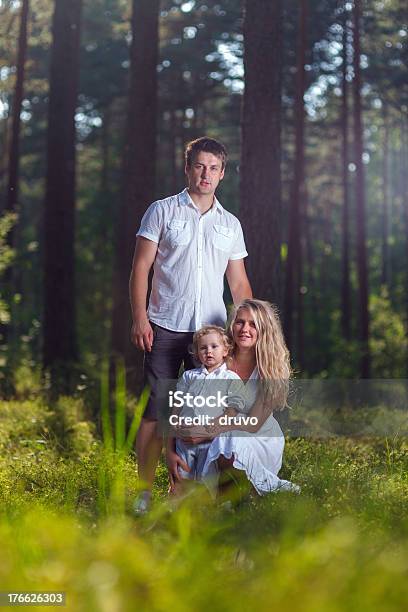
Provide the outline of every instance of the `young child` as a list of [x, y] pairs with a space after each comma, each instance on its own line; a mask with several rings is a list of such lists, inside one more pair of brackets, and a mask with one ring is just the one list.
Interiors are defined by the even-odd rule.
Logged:
[[[174, 410], [173, 414], [177, 414], [182, 428], [186, 417], [216, 418], [234, 408], [234, 413], [240, 411], [244, 404], [240, 396], [242, 382], [239, 376], [227, 368], [225, 361], [231, 350], [230, 340], [223, 329], [217, 326], [206, 326], [195, 332], [193, 339], [193, 350], [195, 358], [202, 364], [199, 368], [185, 371], [177, 384], [177, 391], [182, 391], [185, 398], [189, 393], [190, 401], [185, 402], [178, 415]], [[178, 455], [189, 466], [189, 472], [179, 468], [179, 474], [183, 480], [200, 480], [202, 468], [205, 462], [207, 453], [211, 440], [204, 438], [196, 444], [191, 443], [191, 438], [184, 439], [176, 435], [175, 448]], [[172, 481], [169, 486], [172, 493], [177, 493], [183, 483]], [[168, 448], [174, 449], [174, 437], [169, 437]], [[225, 398], [220, 402], [214, 401], [214, 397], [219, 398]]]

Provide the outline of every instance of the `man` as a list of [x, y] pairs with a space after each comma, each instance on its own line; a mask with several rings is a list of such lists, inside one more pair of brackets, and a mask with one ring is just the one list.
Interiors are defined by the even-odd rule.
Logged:
[[[224, 176], [227, 154], [223, 145], [214, 139], [204, 137], [188, 143], [185, 153], [185, 170], [188, 186], [182, 193], [153, 203], [144, 214], [138, 234], [130, 280], [130, 296], [132, 308], [133, 324], [131, 333], [132, 341], [138, 348], [145, 351], [145, 377], [151, 388], [151, 395], [140, 425], [136, 443], [140, 476], [147, 487], [136, 502], [135, 510], [141, 512], [147, 510], [150, 500], [150, 492], [162, 446], [162, 440], [157, 431], [157, 401], [155, 393], [155, 381], [162, 379], [176, 379], [183, 361], [185, 369], [195, 367], [188, 352], [194, 331], [206, 324], [225, 325], [226, 312], [223, 300], [223, 281], [225, 273], [235, 303], [253, 296], [245, 270], [244, 259], [247, 255], [241, 227], [238, 219], [224, 209], [215, 197], [216, 188]], [[175, 452], [168, 454], [169, 471], [177, 478], [179, 465], [184, 469], [188, 468]], [[154, 272], [148, 312], [146, 306], [149, 273], [153, 265]]]

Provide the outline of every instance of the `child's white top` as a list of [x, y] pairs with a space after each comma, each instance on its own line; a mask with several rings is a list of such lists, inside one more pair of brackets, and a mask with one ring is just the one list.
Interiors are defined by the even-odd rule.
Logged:
[[[195, 397], [199, 397], [207, 398], [210, 396], [220, 394], [223, 396], [228, 396], [228, 404], [234, 406], [238, 411], [242, 409], [245, 403], [242, 397], [244, 386], [241, 379], [236, 373], [228, 369], [224, 361], [218, 368], [209, 373], [205, 366], [185, 371], [177, 384], [177, 391], [190, 394]], [[189, 407], [185, 405], [180, 412], [184, 416], [194, 416], [208, 414], [213, 417], [221, 416], [225, 408], [223, 405], [215, 407], [201, 406]]]
[[224, 361], [220, 366], [211, 372], [208, 372], [207, 368], [203, 365], [197, 368], [185, 371], [182, 376], [179, 382], [189, 384], [192, 380], [196, 380], [201, 379], [201, 380], [218, 379], [236, 379], [241, 380], [239, 376], [233, 371], [228, 369], [226, 364]]

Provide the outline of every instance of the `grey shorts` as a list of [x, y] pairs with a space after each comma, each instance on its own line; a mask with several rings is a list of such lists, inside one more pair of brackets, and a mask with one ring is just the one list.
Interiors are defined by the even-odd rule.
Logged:
[[181, 365], [184, 364], [184, 369], [187, 370], [197, 367], [190, 353], [193, 335], [193, 332], [175, 332], [161, 327], [151, 322], [153, 330], [154, 338], [151, 352], [145, 352], [144, 361], [144, 376], [145, 384], [148, 384], [150, 388], [150, 397], [144, 413], [143, 417], [149, 420], [158, 420], [160, 407], [160, 403], [156, 389], [158, 381], [163, 380], [178, 379]]
[[[186, 471], [179, 467], [179, 474], [183, 479], [196, 480], [201, 480], [201, 476], [211, 442], [207, 442], [198, 444], [188, 444], [180, 439], [176, 439], [176, 454], [187, 464], [191, 471]], [[211, 472], [206, 476], [217, 475], [216, 463], [214, 462], [210, 466]]]

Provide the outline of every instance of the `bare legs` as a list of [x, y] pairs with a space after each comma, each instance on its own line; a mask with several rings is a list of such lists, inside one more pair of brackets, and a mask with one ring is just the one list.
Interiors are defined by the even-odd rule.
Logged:
[[146, 490], [151, 490], [157, 466], [160, 456], [163, 444], [162, 436], [158, 436], [157, 429], [157, 421], [142, 418], [136, 441], [136, 451], [138, 459], [138, 466], [139, 476]]

